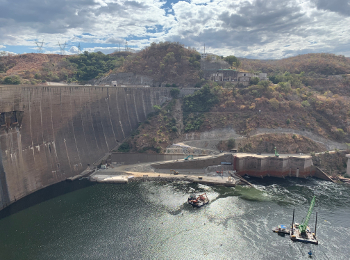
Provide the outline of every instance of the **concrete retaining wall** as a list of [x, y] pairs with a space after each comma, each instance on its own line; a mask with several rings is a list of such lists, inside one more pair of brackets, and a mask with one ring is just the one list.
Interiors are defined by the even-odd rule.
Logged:
[[157, 163], [151, 165], [156, 169], [204, 169], [209, 166], [218, 165], [222, 163], [220, 162], [232, 162], [233, 159], [232, 154], [227, 154], [223, 155], [214, 157], [208, 157], [196, 158], [195, 160], [191, 160], [178, 162], [173, 162]]
[[[281, 178], [288, 177], [295, 177], [299, 178], [314, 177], [320, 178], [326, 180], [331, 180], [327, 175], [316, 169], [312, 164], [312, 156], [290, 157], [272, 157], [253, 155], [240, 155], [226, 154], [224, 155], [209, 157], [203, 157], [188, 161], [168, 162], [151, 164], [156, 169], [175, 169], [179, 170], [184, 169], [203, 169], [207, 168], [205, 172], [225, 170], [236, 170], [238, 175], [242, 176], [247, 175], [255, 177], [277, 177]], [[221, 165], [221, 162], [232, 163], [232, 165]]]
[[121, 164], [129, 164], [144, 163], [148, 162], [165, 161], [184, 159], [185, 155], [181, 154], [150, 154], [130, 153], [112, 153], [111, 158], [112, 163]]
[[117, 140], [120, 142], [127, 137], [146, 118], [147, 114], [153, 111], [153, 106], [161, 104], [170, 98], [169, 89], [163, 88], [122, 88], [69, 86], [65, 87], [45, 86], [0, 86], [0, 113], [2, 120], [0, 131], [0, 209], [14, 201], [42, 188], [66, 179], [79, 173], [85, 169], [88, 163], [92, 163], [117, 145]]
[[294, 157], [276, 157], [254, 156], [248, 156], [239, 156], [234, 158], [234, 168], [240, 176], [247, 175], [257, 177], [263, 177], [267, 176], [278, 177], [303, 177], [314, 176], [315, 172], [312, 162], [312, 156]]

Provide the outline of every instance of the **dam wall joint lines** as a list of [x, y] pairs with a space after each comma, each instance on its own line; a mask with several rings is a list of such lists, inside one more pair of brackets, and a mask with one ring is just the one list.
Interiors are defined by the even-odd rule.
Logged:
[[153, 105], [160, 105], [171, 98], [167, 88], [125, 88], [74, 86], [0, 86], [0, 209], [21, 198], [35, 191], [64, 180], [80, 173], [91, 163], [102, 157], [107, 152], [132, 133], [153, 109]]

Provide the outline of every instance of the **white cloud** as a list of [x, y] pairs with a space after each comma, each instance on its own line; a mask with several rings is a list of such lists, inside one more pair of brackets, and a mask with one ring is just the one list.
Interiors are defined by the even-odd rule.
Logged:
[[[193, 0], [189, 1], [181, 0], [173, 4], [165, 10], [165, 0], [128, 1], [124, 0], [72, 0], [68, 2], [29, 0], [17, 0], [16, 6], [9, 0], [1, 0], [0, 5], [0, 46], [11, 45], [36, 47], [35, 41], [44, 39], [44, 46], [45, 52], [59, 52], [58, 42], [63, 43], [70, 43], [69, 53], [76, 53], [76, 48], [71, 46], [79, 42], [97, 46], [85, 50], [91, 51], [100, 50], [106, 53], [119, 48], [119, 44], [124, 45], [126, 41], [136, 49], [141, 49], [154, 41], [179, 41], [185, 45], [201, 50], [205, 42], [207, 51], [226, 56], [232, 54], [243, 57], [280, 58], [306, 52], [332, 52], [339, 54], [350, 55], [350, 50], [344, 46], [350, 45], [350, 15], [348, 7], [342, 0], [336, 0], [330, 4], [324, 0], [240, 0], [234, 1], [210, 0]], [[116, 45], [106, 47], [102, 44]]]
[[69, 49], [69, 52], [75, 54], [77, 54], [81, 51], [77, 48], [79, 47], [73, 46]]
[[84, 48], [83, 51], [93, 52], [97, 52], [100, 51], [106, 54], [109, 54], [114, 52], [118, 50], [118, 47], [94, 47], [92, 48]]
[[5, 51], [0, 51], [0, 56], [9, 56], [18, 55], [16, 53]]

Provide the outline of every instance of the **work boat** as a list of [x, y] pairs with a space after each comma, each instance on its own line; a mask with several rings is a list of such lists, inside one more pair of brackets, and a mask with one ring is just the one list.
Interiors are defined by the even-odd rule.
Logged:
[[201, 207], [209, 203], [209, 200], [206, 194], [207, 193], [203, 193], [203, 194], [197, 196], [193, 194], [188, 198], [188, 203], [194, 207]]
[[278, 227], [274, 228], [272, 231], [279, 234], [283, 235], [288, 234], [288, 235], [290, 234], [290, 230], [284, 225], [278, 225]]

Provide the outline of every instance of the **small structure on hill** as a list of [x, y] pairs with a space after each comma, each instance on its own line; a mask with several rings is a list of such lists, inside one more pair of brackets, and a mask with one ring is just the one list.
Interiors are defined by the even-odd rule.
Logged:
[[256, 73], [244, 72], [240, 72], [236, 70], [228, 69], [219, 69], [215, 70], [208, 70], [204, 71], [204, 75], [205, 79], [217, 82], [232, 82], [237, 84], [239, 83], [244, 85], [248, 85], [251, 78], [257, 77], [260, 80], [267, 80], [267, 74], [265, 73]]

